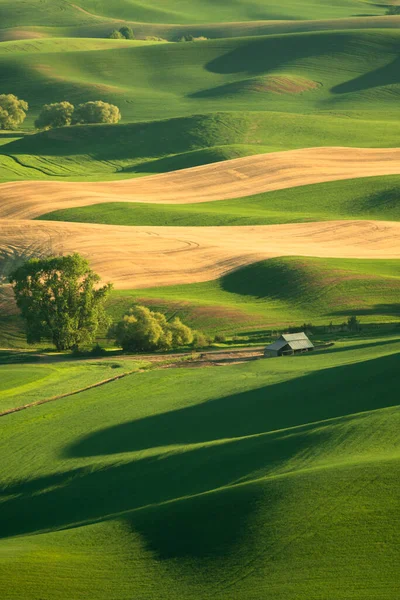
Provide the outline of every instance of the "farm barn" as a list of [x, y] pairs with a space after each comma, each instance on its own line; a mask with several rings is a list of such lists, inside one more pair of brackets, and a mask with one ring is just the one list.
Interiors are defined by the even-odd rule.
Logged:
[[307, 336], [303, 331], [298, 333], [290, 334], [282, 334], [279, 339], [267, 346], [264, 351], [264, 357], [272, 357], [297, 354], [314, 350], [314, 346]]

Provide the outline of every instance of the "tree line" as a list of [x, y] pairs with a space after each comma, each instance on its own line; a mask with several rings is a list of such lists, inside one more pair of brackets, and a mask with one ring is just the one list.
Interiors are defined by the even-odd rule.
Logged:
[[[112, 104], [99, 100], [85, 102], [75, 106], [67, 101], [46, 104], [42, 107], [38, 117], [35, 122], [35, 127], [39, 129], [48, 129], [56, 127], [61, 127], [78, 124], [113, 123], [118, 123], [122, 117], [119, 108]], [[18, 129], [25, 120], [29, 106], [25, 100], [20, 99], [13, 94], [0, 94], [0, 129], [7, 130]]]
[[164, 314], [139, 305], [132, 307], [120, 321], [113, 326], [105, 308], [105, 303], [112, 289], [112, 284], [100, 285], [100, 277], [90, 267], [88, 261], [76, 253], [71, 255], [29, 259], [10, 274], [17, 305], [26, 324], [26, 337], [29, 344], [39, 343], [50, 339], [58, 351], [76, 350], [94, 343], [99, 330], [108, 330], [108, 337], [125, 351], [148, 352], [159, 350], [167, 350], [184, 346], [202, 347], [208, 345], [212, 341], [200, 332], [194, 331], [182, 322], [178, 316], [168, 321]]

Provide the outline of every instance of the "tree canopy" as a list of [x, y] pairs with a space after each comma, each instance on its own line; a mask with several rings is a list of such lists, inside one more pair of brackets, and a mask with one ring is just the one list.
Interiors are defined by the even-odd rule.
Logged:
[[111, 330], [110, 335], [115, 336], [116, 344], [122, 347], [126, 351], [144, 351], [167, 350], [171, 348], [187, 345], [192, 343], [193, 339], [193, 333], [191, 329], [182, 323], [180, 319], [176, 317], [171, 321], [167, 321], [166, 317], [162, 313], [153, 311], [146, 307], [138, 305], [130, 309], [120, 322]]
[[28, 103], [25, 101], [12, 94], [0, 94], [0, 129], [7, 130], [17, 129], [24, 121], [26, 117], [26, 113], [28, 109]]
[[39, 117], [35, 120], [35, 126], [40, 129], [56, 127], [61, 127], [70, 125], [72, 121], [72, 116], [74, 112], [74, 106], [70, 103], [66, 101], [55, 103], [47, 104], [42, 107]]
[[28, 260], [11, 274], [10, 281], [13, 285], [17, 304], [26, 323], [27, 343], [36, 343], [50, 338], [58, 350], [78, 349], [80, 345], [92, 343], [100, 326], [106, 327], [110, 324], [104, 308], [105, 300], [113, 285], [109, 284], [99, 287], [100, 277], [91, 270], [87, 260], [76, 253], [71, 255]]
[[75, 109], [73, 117], [73, 123], [85, 124], [100, 123], [117, 123], [121, 120], [121, 115], [118, 107], [109, 103], [101, 101], [91, 101], [77, 105]]

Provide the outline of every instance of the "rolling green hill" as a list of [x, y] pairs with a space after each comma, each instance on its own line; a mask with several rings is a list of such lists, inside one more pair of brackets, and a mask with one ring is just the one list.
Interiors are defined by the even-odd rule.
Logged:
[[255, 263], [210, 282], [132, 291], [114, 291], [109, 309], [115, 318], [120, 317], [126, 309], [136, 301], [149, 304], [164, 311], [169, 315], [177, 314], [192, 326], [209, 332], [218, 331], [230, 334], [256, 328], [268, 329], [311, 322], [317, 324], [342, 323], [351, 314], [357, 314], [363, 323], [386, 322], [397, 322], [400, 315], [400, 261], [335, 259], [284, 257]]
[[0, 48], [1, 84], [31, 103], [31, 120], [42, 103], [65, 99], [75, 102], [101, 97], [119, 104], [125, 121], [155, 119], [222, 110], [255, 110], [300, 113], [353, 110], [360, 112], [376, 110], [378, 120], [383, 110], [396, 112], [398, 95], [398, 47], [400, 35], [398, 30], [322, 32], [206, 41], [182, 44], [167, 44], [135, 42], [100, 40], [73, 40], [71, 51], [68, 40], [35, 40], [27, 42], [4, 42]]
[[122, 225], [170, 226], [227, 226], [254, 225], [344, 219], [365, 219], [400, 220], [400, 176], [385, 176], [338, 181], [291, 188], [233, 200], [181, 205], [133, 203], [108, 203], [55, 211], [39, 217], [38, 220], [48, 220], [82, 222]]
[[98, 98], [116, 103], [122, 110], [123, 124], [118, 126], [77, 127], [42, 133], [15, 141], [14, 136], [2, 139], [0, 159], [2, 181], [32, 178], [61, 177], [97, 179], [166, 171], [244, 155], [284, 149], [323, 145], [396, 146], [399, 138], [398, 101], [400, 90], [397, 61], [400, 30], [383, 30], [322, 32], [206, 41], [182, 44], [91, 39], [45, 39], [0, 43], [0, 83], [5, 91], [12, 91], [31, 103], [25, 127], [31, 127], [42, 103], [67, 99], [75, 103]]
[[10, 600], [119, 598], [192, 600], [270, 597], [280, 600], [323, 598], [363, 600], [376, 598], [376, 590], [384, 590], [386, 600], [397, 600], [399, 530], [399, 409], [397, 405], [399, 340], [378, 338], [343, 344], [323, 353], [290, 359], [273, 359], [218, 369], [174, 369], [135, 375], [76, 396], [0, 419], [1, 481], [0, 576], [4, 596]]
[[3, 28], [22, 26], [80, 26], [106, 20], [112, 24], [112, 19], [138, 22], [166, 24], [171, 23], [212, 23], [266, 20], [299, 19], [327, 19], [381, 15], [385, 14], [385, 4], [376, 3], [360, 0], [341, 0], [331, 4], [322, 4], [313, 0], [300, 4], [290, 0], [285, 0], [279, 5], [267, 4], [261, 0], [243, 0], [236, 2], [225, 0], [193, 0], [189, 3], [178, 0], [146, 0], [146, 2], [131, 0], [115, 0], [111, 3], [103, 0], [77, 0], [75, 4], [62, 0], [26, 0], [23, 4], [9, 0], [0, 0], [0, 20]]
[[378, 115], [373, 112], [365, 112], [361, 115], [350, 111], [345, 114], [323, 115], [303, 115], [269, 112], [222, 112], [158, 121], [111, 125], [78, 126], [56, 129], [31, 135], [27, 134], [19, 138], [17, 132], [0, 135], [0, 182], [32, 179], [95, 180], [119, 179], [180, 169], [256, 154], [322, 145], [366, 147], [396, 147], [400, 136], [400, 121], [391, 119], [391, 115]]

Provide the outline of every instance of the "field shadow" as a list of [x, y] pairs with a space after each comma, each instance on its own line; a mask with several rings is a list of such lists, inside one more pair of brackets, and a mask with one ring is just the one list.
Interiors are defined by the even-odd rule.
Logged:
[[[141, 535], [146, 546], [161, 559], [181, 557], [191, 558], [219, 556], [240, 540], [259, 505], [260, 486], [227, 487], [281, 471], [290, 460], [309, 452], [312, 445], [328, 439], [331, 434], [330, 423], [320, 423], [316, 431], [313, 422], [394, 405], [398, 402], [398, 370], [399, 354], [355, 364], [326, 369], [285, 382], [209, 401], [202, 404], [110, 427], [73, 442], [65, 449], [63, 459], [115, 454], [115, 463], [100, 467], [96, 464], [5, 486], [0, 490], [3, 497], [0, 524], [1, 538], [72, 527], [102, 520], [119, 518], [127, 520], [133, 530]], [[172, 451], [123, 462], [121, 453], [171, 445]], [[272, 511], [275, 499], [271, 494], [265, 500]], [[193, 444], [181, 452], [178, 447], [183, 444]], [[284, 428], [297, 427], [289, 432]], [[382, 381], [386, 392], [382, 395]]]
[[329, 52], [333, 54], [343, 50], [348, 40], [348, 36], [337, 34], [326, 34], [322, 39], [318, 36], [285, 36], [272, 38], [262, 38], [254, 39], [248, 43], [242, 43], [229, 52], [210, 61], [205, 68], [210, 72], [225, 75], [240, 73], [246, 73], [254, 75], [260, 75], [277, 69], [291, 62], [296, 62], [305, 58], [319, 57], [324, 49], [321, 42], [329, 44]]
[[336, 311], [329, 312], [329, 316], [347, 317], [352, 315], [360, 317], [365, 316], [386, 315], [384, 316], [400, 317], [400, 302], [396, 303], [388, 303], [376, 304], [372, 306], [363, 308], [347, 309]]
[[384, 87], [386, 86], [400, 83], [400, 57], [396, 57], [392, 62], [384, 66], [364, 74], [351, 80], [338, 85], [331, 88], [331, 92], [335, 94], [341, 94], [367, 90], [378, 87]]

